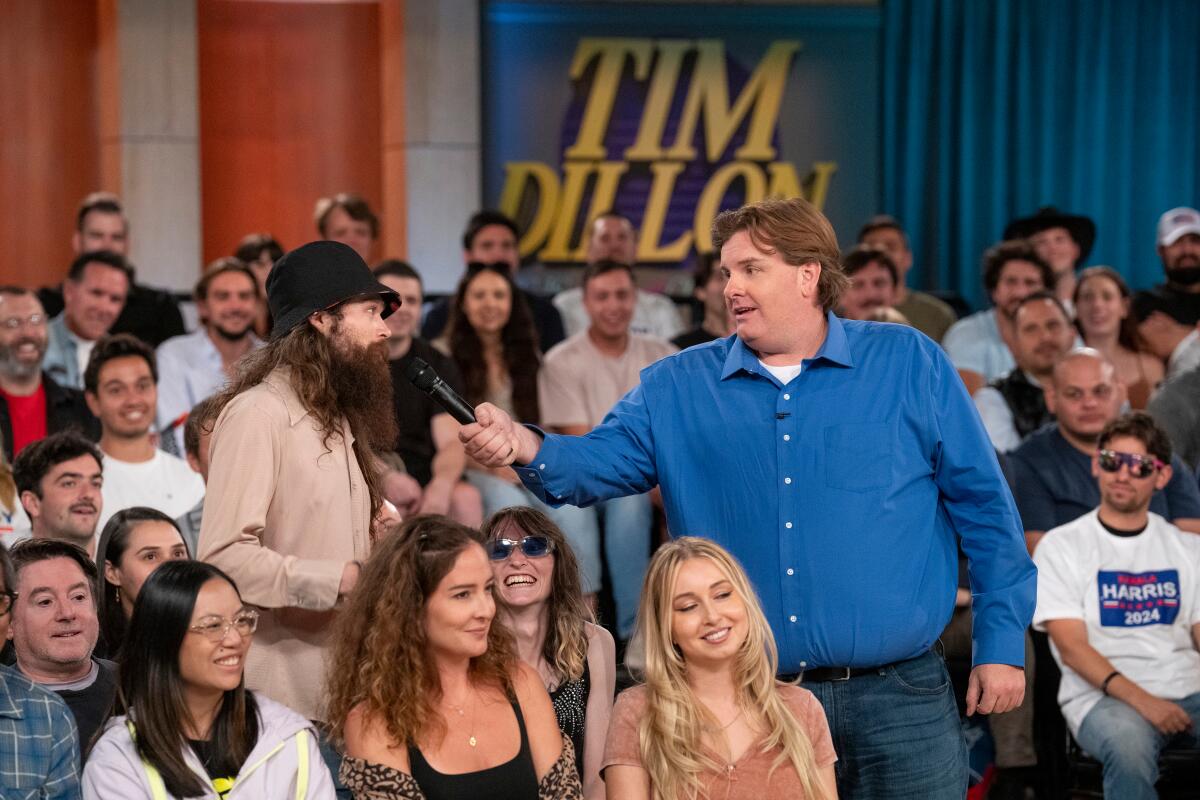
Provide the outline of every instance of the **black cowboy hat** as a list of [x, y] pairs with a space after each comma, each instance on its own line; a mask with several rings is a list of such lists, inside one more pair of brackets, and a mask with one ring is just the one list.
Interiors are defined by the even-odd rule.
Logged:
[[1040, 232], [1051, 228], [1060, 227], [1065, 228], [1078, 246], [1080, 251], [1078, 262], [1083, 262], [1089, 254], [1094, 244], [1096, 230], [1094, 222], [1088, 217], [1068, 214], [1060, 211], [1054, 207], [1048, 206], [1040, 209], [1032, 216], [1013, 220], [1004, 230], [1004, 239], [1027, 239]]

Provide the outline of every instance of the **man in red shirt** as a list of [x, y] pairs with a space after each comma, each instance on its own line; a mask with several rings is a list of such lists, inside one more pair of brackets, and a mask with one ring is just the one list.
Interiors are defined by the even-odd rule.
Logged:
[[0, 436], [6, 457], [10, 460], [27, 445], [55, 432], [73, 429], [95, 440], [99, 434], [99, 424], [87, 408], [81, 392], [60, 386], [41, 370], [48, 343], [47, 320], [42, 305], [31, 290], [10, 286], [0, 286]]

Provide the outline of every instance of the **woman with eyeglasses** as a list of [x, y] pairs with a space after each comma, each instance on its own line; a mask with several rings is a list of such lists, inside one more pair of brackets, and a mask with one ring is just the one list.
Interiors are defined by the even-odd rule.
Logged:
[[110, 720], [91, 753], [83, 777], [83, 796], [89, 800], [195, 798], [210, 800], [334, 800], [332, 780], [319, 751], [316, 733], [307, 719], [262, 695], [246, 691], [243, 680], [245, 658], [257, 626], [258, 613], [244, 604], [232, 580], [216, 567], [196, 561], [175, 561], [159, 567], [144, 583], [135, 604], [120, 664], [119, 712], [124, 713]]
[[173, 519], [160, 511], [147, 507], [136, 506], [119, 511], [108, 520], [101, 533], [96, 551], [96, 561], [102, 583], [97, 605], [101, 636], [97, 646], [98, 655], [115, 659], [123, 642], [130, 617], [140, 589], [151, 573], [168, 561], [190, 559], [190, 555], [181, 532]]
[[345, 749], [339, 777], [358, 800], [575, 800], [582, 797], [571, 744], [558, 730], [551, 702], [536, 673], [517, 658], [512, 635], [496, 618], [495, 582], [480, 533], [443, 517], [421, 516], [411, 519], [378, 544], [338, 622], [329, 672], [327, 715]]
[[609, 800], [673, 800], [698, 797], [743, 800], [836, 798], [835, 754], [824, 710], [814, 695], [800, 686], [777, 683], [777, 652], [770, 628], [744, 570], [729, 553], [712, 541], [684, 536], [661, 546], [651, 560], [645, 579], [632, 648], [644, 655], [644, 684], [622, 692], [615, 705], [602, 767]]
[[1082, 270], [1077, 278], [1073, 301], [1076, 313], [1076, 325], [1086, 345], [1102, 352], [1113, 365], [1119, 378], [1125, 385], [1130, 406], [1134, 409], [1144, 409], [1153, 389], [1164, 378], [1164, 364], [1153, 355], [1139, 348], [1139, 338], [1131, 307], [1132, 297], [1129, 287], [1117, 271], [1107, 266], [1095, 266]]
[[500, 601], [500, 618], [515, 635], [518, 655], [537, 672], [550, 695], [560, 730], [571, 739], [576, 755], [576, 764], [587, 800], [600, 800], [605, 794], [599, 771], [615, 688], [615, 644], [611, 633], [595, 624], [591, 609], [584, 603], [577, 559], [560, 529], [543, 513], [527, 507], [511, 507], [491, 515], [482, 528]]

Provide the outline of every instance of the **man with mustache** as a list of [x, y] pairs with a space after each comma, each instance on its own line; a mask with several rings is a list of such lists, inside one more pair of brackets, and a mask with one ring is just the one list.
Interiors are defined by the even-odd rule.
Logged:
[[1178, 207], [1165, 212], [1159, 219], [1157, 230], [1157, 251], [1163, 265], [1165, 282], [1149, 290], [1138, 292], [1134, 299], [1134, 311], [1137, 318], [1142, 321], [1153, 311], [1159, 311], [1186, 326], [1196, 326], [1200, 321], [1200, 211], [1189, 207]]
[[[267, 279], [267, 297], [274, 324], [268, 344], [246, 357], [237, 379], [213, 400], [221, 409], [210, 440], [208, 486], [197, 557], [221, 567], [236, 581], [244, 601], [262, 609], [256, 642], [246, 661], [245, 684], [319, 722], [325, 679], [324, 657], [339, 600], [353, 591], [374, 539], [372, 527], [384, 506], [377, 453], [393, 448], [397, 435], [387, 348], [389, 330], [384, 320], [399, 303], [397, 294], [377, 281], [357, 251], [340, 242], [320, 241], [304, 245], [280, 258]], [[324, 750], [336, 776], [340, 757], [323, 741]]]
[[157, 417], [162, 448], [182, 455], [182, 430], [188, 413], [196, 404], [220, 390], [235, 373], [236, 365], [243, 356], [262, 345], [253, 328], [260, 298], [258, 283], [248, 266], [234, 258], [221, 258], [208, 265], [194, 288], [194, 298], [203, 327], [195, 332], [170, 339], [158, 347], [157, 354], [159, 371]]
[[0, 440], [9, 463], [27, 445], [51, 434], [70, 429], [79, 430], [94, 439], [99, 438], [99, 423], [88, 410], [81, 391], [58, 385], [42, 368], [48, 344], [48, 321], [41, 304], [32, 290], [14, 286], [0, 286]]
[[32, 538], [64, 540], [77, 545], [89, 553], [93, 552], [98, 519], [103, 506], [102, 483], [102, 455], [95, 445], [77, 434], [66, 432], [49, 436], [24, 449], [13, 464], [13, 475], [22, 505], [31, 520]]
[[1057, 361], [1070, 350], [1075, 338], [1075, 331], [1061, 302], [1050, 292], [1038, 292], [1022, 300], [1015, 311], [1013, 351], [1017, 366], [1012, 372], [980, 389], [973, 398], [991, 440], [998, 451], [1007, 452], [1017, 447], [1027, 436], [1054, 419], [1046, 407], [1042, 386], [1049, 379]]
[[99, 521], [100, 529], [115, 512], [134, 506], [147, 506], [175, 518], [192, 508], [204, 494], [204, 482], [182, 459], [158, 448], [151, 431], [157, 399], [157, 368], [154, 350], [129, 334], [117, 334], [98, 341], [84, 374], [86, 401], [101, 423], [100, 449], [105, 456], [104, 508]]

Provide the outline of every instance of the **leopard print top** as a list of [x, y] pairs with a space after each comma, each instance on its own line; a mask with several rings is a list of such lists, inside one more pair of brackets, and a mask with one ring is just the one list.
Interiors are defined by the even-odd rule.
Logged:
[[[368, 762], [361, 759], [344, 757], [339, 772], [339, 778], [351, 792], [355, 800], [425, 800], [423, 793], [415, 780], [409, 774], [388, 766]], [[563, 748], [560, 756], [538, 785], [538, 800], [584, 800], [579, 775], [575, 767], [574, 749], [570, 739], [563, 735]]]

